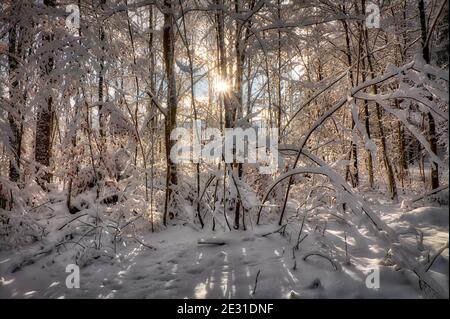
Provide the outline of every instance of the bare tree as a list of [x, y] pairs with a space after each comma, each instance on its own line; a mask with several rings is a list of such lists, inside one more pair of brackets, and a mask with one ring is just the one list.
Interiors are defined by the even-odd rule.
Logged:
[[170, 139], [170, 134], [176, 125], [177, 105], [177, 90], [176, 85], [174, 64], [175, 44], [174, 15], [172, 1], [170, 0], [165, 0], [163, 10], [164, 17], [163, 36], [164, 61], [166, 77], [168, 82], [167, 93], [167, 115], [165, 119], [165, 137], [166, 159], [167, 162], [165, 206], [164, 210], [163, 221], [164, 225], [167, 225], [167, 217], [169, 209], [170, 201], [172, 198], [173, 187], [177, 185], [178, 181], [176, 164], [172, 160], [170, 156], [170, 151], [175, 142]]
[[[52, 149], [51, 138], [54, 123], [53, 122], [54, 118], [52, 88], [54, 81], [52, 78], [52, 73], [54, 66], [54, 54], [51, 45], [53, 39], [51, 15], [48, 13], [46, 23], [47, 27], [43, 32], [43, 37], [42, 42], [48, 52], [46, 60], [42, 62], [42, 76], [48, 89], [44, 100], [45, 102], [40, 107], [37, 114], [35, 141], [35, 160], [46, 169], [49, 169]], [[48, 8], [49, 12], [55, 7], [55, 0], [44, 0], [44, 5]], [[51, 176], [47, 170], [43, 176], [43, 180], [48, 183], [50, 182]], [[44, 188], [47, 187], [43, 184]]]

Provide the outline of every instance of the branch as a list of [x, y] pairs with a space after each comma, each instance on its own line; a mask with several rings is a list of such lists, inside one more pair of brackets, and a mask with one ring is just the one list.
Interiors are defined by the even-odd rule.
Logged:
[[259, 269], [256, 276], [255, 281], [254, 287], [251, 296], [252, 294], [252, 298], [255, 295], [257, 286], [258, 280], [260, 273], [261, 270]]
[[262, 237], [266, 237], [266, 236], [276, 233], [280, 233], [281, 235], [284, 231], [287, 225], [288, 224], [285, 224], [283, 225], [278, 229], [272, 232], [266, 233], [268, 234], [263, 234]]
[[444, 185], [442, 186], [437, 188], [430, 191], [411, 200], [411, 203], [413, 203], [420, 200], [424, 198], [432, 195], [442, 191], [449, 188], [449, 185]]
[[311, 256], [318, 256], [323, 258], [329, 261], [332, 266], [333, 266], [336, 271], [339, 269], [338, 265], [329, 257], [321, 253], [317, 252], [311, 252], [303, 257], [304, 262], [305, 261]]
[[449, 241], [447, 241], [436, 253], [433, 257], [428, 265], [425, 270], [426, 271], [427, 271], [431, 268], [435, 261], [442, 253], [444, 250], [449, 248]]
[[164, 108], [154, 96], [152, 92], [148, 91], [146, 91], [146, 94], [149, 96], [153, 103], [157, 108], [164, 116], [165, 117], [167, 117], [168, 113], [167, 108]]
[[61, 230], [66, 226], [76, 220], [84, 216], [89, 215], [86, 213], [84, 214], [82, 214], [73, 218], [67, 222], [57, 229], [59, 231]]

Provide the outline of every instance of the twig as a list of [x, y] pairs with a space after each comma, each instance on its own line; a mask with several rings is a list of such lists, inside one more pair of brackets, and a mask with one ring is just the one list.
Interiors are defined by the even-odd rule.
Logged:
[[258, 280], [260, 273], [261, 270], [259, 269], [256, 276], [255, 281], [254, 288], [252, 292], [252, 298], [255, 295], [258, 282]]
[[61, 245], [65, 246], [65, 244], [73, 244], [78, 245], [82, 247], [83, 249], [87, 248], [85, 246], [77, 242], [73, 241], [63, 241], [65, 242], [58, 243], [55, 247], [55, 248], [61, 246]]
[[413, 203], [420, 200], [424, 198], [432, 195], [449, 188], [449, 185], [446, 185], [439, 187], [431, 191], [417, 197], [411, 200], [411, 203]]
[[296, 247], [297, 251], [299, 248], [299, 246], [304, 240], [305, 239], [307, 238], [309, 234], [306, 234], [297, 242]]
[[49, 201], [47, 201], [37, 206], [31, 208], [30, 211], [32, 211], [49, 203], [51, 202]]
[[120, 232], [121, 231], [130, 224], [135, 222], [137, 220], [143, 216], [142, 212], [141, 214], [140, 214], [133, 219], [129, 220], [126, 224], [125, 222], [125, 225], [120, 228]]
[[136, 237], [136, 235], [134, 235], [133, 238], [135, 240], [140, 244], [147, 248], [154, 250], [156, 250], [156, 248], [154, 248], [154, 247], [147, 244], [143, 242]]
[[348, 253], [347, 235], [346, 231], [344, 234], [345, 245], [345, 249], [346, 263], [349, 264], [350, 264], [350, 259]]
[[86, 213], [84, 214], [82, 214], [73, 218], [66, 223], [60, 227], [59, 226], [58, 231], [62, 230], [64, 227], [76, 220], [84, 216], [89, 215]]
[[266, 237], [267, 236], [275, 233], [279, 233], [281, 234], [284, 230], [286, 228], [287, 224], [282, 225], [279, 229], [278, 229], [272, 232], [262, 235], [262, 237]]
[[300, 239], [303, 229], [306, 217], [307, 217], [307, 213], [306, 211], [302, 221], [301, 228], [300, 228], [297, 240], [297, 245], [296, 243], [295, 249], [299, 250], [299, 245], [301, 241], [306, 238], [306, 236], [301, 240]]
[[297, 263], [295, 253], [295, 245], [292, 249], [292, 255], [293, 255], [292, 257], [294, 261], [294, 264], [292, 269], [295, 270], [297, 269]]
[[209, 240], [199, 239], [198, 242], [199, 245], [219, 245], [219, 246], [227, 244], [225, 243], [227, 242], [219, 241]]
[[449, 241], [447, 241], [446, 244], [441, 247], [436, 253], [433, 257], [428, 265], [425, 270], [426, 273], [430, 268], [431, 268], [435, 261], [442, 253], [445, 249], [448, 249], [449, 245]]
[[313, 256], [318, 256], [323, 258], [329, 261], [332, 266], [333, 266], [336, 271], [339, 269], [338, 265], [329, 257], [327, 256], [317, 252], [313, 252], [308, 254], [303, 257], [303, 260], [306, 261], [308, 257]]

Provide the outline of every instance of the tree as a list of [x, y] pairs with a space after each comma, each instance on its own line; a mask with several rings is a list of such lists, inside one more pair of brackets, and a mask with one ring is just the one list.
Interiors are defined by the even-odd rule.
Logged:
[[[425, 7], [423, 0], [419, 0], [418, 3], [419, 15], [421, 32], [422, 54], [425, 61], [428, 65], [431, 61], [431, 56], [429, 44], [430, 44], [429, 38], [431, 35], [427, 30]], [[437, 153], [437, 146], [436, 127], [434, 118], [430, 111], [427, 113], [428, 125], [428, 136], [431, 149], [434, 153]], [[431, 170], [430, 178], [431, 188], [435, 189], [439, 187], [439, 168], [436, 162], [431, 162]], [[441, 6], [442, 11], [443, 6]]]
[[[9, 177], [11, 181], [18, 182], [20, 175], [20, 169], [22, 130], [20, 99], [20, 94], [17, 70], [18, 63], [16, 59], [22, 55], [22, 46], [19, 40], [18, 42], [17, 26], [13, 24], [10, 26], [9, 37], [9, 66], [10, 88], [10, 99], [15, 104], [11, 108], [16, 112], [9, 112], [8, 117], [11, 133], [9, 141], [11, 147], [13, 160], [10, 160]], [[13, 3], [10, 9], [12, 10], [17, 9]]]
[[[47, 52], [46, 57], [42, 62], [42, 77], [46, 87], [49, 88], [46, 92], [37, 114], [35, 136], [35, 158], [36, 162], [43, 166], [42, 168], [44, 171], [42, 180], [50, 184], [51, 176], [48, 170], [50, 166], [51, 155], [52, 151], [52, 143], [51, 139], [53, 127], [54, 114], [53, 107], [53, 103], [52, 88], [55, 82], [52, 78], [52, 72], [54, 68], [54, 54], [52, 48], [52, 39], [53, 41], [51, 11], [55, 6], [55, 0], [44, 0], [44, 4], [48, 9], [47, 21], [43, 24], [43, 32], [42, 45]], [[46, 184], [40, 184], [45, 188], [47, 188]]]
[[176, 165], [172, 160], [170, 156], [170, 151], [174, 144], [174, 141], [170, 139], [171, 132], [176, 127], [177, 105], [177, 92], [174, 65], [175, 43], [174, 21], [172, 0], [164, 0], [164, 15], [163, 38], [164, 62], [167, 81], [167, 114], [165, 120], [165, 141], [167, 166], [166, 177], [166, 187], [165, 204], [163, 220], [164, 225], [167, 225], [167, 217], [169, 209], [170, 201], [172, 199], [173, 187], [177, 185], [178, 181], [177, 176], [177, 169]]

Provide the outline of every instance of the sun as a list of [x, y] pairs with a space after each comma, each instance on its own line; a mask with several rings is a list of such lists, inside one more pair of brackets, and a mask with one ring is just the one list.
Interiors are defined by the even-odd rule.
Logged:
[[228, 91], [229, 90], [229, 86], [226, 80], [218, 78], [217, 78], [215, 82], [215, 90], [219, 93], [223, 93]]

